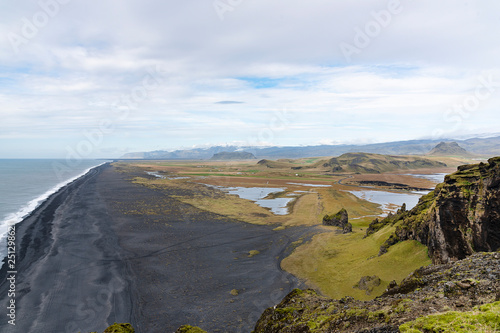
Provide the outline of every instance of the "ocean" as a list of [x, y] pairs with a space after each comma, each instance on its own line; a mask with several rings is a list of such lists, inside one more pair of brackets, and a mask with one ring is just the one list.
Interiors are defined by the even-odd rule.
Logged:
[[6, 236], [9, 226], [14, 225], [20, 222], [51, 195], [67, 184], [87, 173], [92, 168], [105, 163], [105, 161], [99, 160], [72, 160], [42, 159], [0, 159], [0, 261], [3, 260], [7, 252], [6, 241]]

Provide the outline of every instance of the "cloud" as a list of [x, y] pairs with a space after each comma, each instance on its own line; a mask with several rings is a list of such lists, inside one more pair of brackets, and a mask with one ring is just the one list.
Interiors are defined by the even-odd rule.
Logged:
[[[23, 37], [23, 30], [42, 9], [37, 3], [23, 2], [7, 5], [0, 14], [0, 88], [0, 118], [0, 148], [13, 145], [28, 156], [36, 150], [64, 154], [67, 145], [76, 143], [103, 121], [113, 122], [114, 128], [95, 152], [96, 156], [125, 147], [136, 150], [143, 150], [197, 145], [212, 142], [246, 142], [271, 126], [276, 113], [285, 108], [293, 112], [293, 121], [284, 129], [273, 133], [272, 143], [281, 145], [323, 142], [341, 142], [395, 140], [429, 136], [437, 129], [453, 129], [453, 133], [490, 131], [498, 123], [499, 93], [492, 94], [471, 112], [453, 113], [453, 106], [474, 94], [479, 78], [491, 74], [495, 82], [500, 81], [500, 48], [496, 42], [500, 23], [497, 16], [500, 4], [492, 1], [400, 1], [400, 10], [382, 25], [375, 19], [389, 9], [391, 1], [360, 0], [348, 1], [311, 0], [269, 1], [259, 0], [243, 1], [221, 19], [211, 1], [203, 2], [188, 0], [180, 2], [153, 0], [142, 2], [123, 0], [100, 3], [72, 1], [60, 6], [59, 11], [15, 50], [9, 38], [13, 33]], [[370, 35], [362, 48], [356, 40], [375, 24], [379, 24], [379, 31]], [[340, 48], [343, 42], [353, 45], [359, 50], [347, 59]], [[150, 73], [159, 70], [155, 78], [159, 83], [150, 89], [142, 90]]]
[[242, 104], [245, 102], [237, 101], [219, 101], [214, 104], [222, 104], [226, 105], [235, 104]]

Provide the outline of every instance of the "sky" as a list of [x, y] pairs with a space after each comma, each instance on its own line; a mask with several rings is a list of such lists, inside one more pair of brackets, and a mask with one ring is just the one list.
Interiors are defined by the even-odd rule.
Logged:
[[462, 138], [500, 132], [500, 2], [496, 0], [469, 1], [455, 0], [185, 0], [100, 0], [0, 1], [0, 158], [116, 158], [128, 152], [185, 149], [218, 145], [267, 146], [370, 143], [429, 138]]

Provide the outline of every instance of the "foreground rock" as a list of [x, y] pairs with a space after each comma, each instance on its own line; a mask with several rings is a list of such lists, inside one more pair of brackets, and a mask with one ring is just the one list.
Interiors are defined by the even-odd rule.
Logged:
[[207, 333], [207, 332], [198, 327], [194, 327], [189, 325], [185, 325], [181, 327], [174, 333]]
[[[115, 323], [107, 328], [103, 333], [135, 333], [135, 331], [133, 327], [128, 323]], [[96, 332], [90, 332], [93, 333], [98, 333]]]
[[[412, 332], [421, 332], [422, 322], [427, 328], [427, 332], [454, 332], [453, 325], [468, 327], [469, 332], [484, 330], [493, 332], [500, 320], [497, 312], [500, 307], [500, 252], [477, 253], [466, 259], [450, 264], [428, 266], [413, 272], [399, 285], [387, 290], [383, 295], [371, 301], [359, 301], [349, 297], [338, 300], [329, 299], [319, 295], [313, 290], [294, 290], [277, 306], [266, 310], [255, 327], [254, 333], [303, 332], [395, 332], [403, 331]], [[438, 316], [425, 317], [439, 313], [446, 313]], [[451, 329], [438, 330], [448, 325]]]
[[417, 206], [407, 212], [400, 212], [381, 221], [374, 222], [369, 229], [371, 233], [389, 224], [398, 225], [395, 231], [381, 248], [380, 254], [385, 253], [389, 247], [401, 241], [408, 240], [416, 240], [429, 247], [429, 255], [435, 263], [445, 263], [464, 258], [477, 251], [495, 251], [500, 249], [500, 157], [489, 159], [487, 164], [466, 165], [459, 167], [458, 171], [446, 177], [444, 183], [439, 184], [434, 191], [422, 197]]

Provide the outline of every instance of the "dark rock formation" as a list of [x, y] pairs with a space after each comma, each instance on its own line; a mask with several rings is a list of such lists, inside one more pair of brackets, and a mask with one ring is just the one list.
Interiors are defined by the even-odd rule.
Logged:
[[435, 156], [470, 156], [471, 154], [455, 142], [441, 142], [428, 153], [428, 155]]
[[378, 287], [381, 283], [381, 281], [379, 277], [375, 275], [371, 276], [365, 276], [361, 278], [359, 282], [354, 285], [353, 287], [361, 290], [365, 290], [367, 295], [370, 295], [374, 288]]
[[351, 233], [352, 231], [352, 225], [351, 223], [347, 223], [343, 228], [342, 233], [344, 234]]
[[340, 211], [335, 214], [329, 215], [325, 215], [323, 218], [323, 225], [330, 226], [335, 226], [341, 228], [342, 228], [342, 233], [345, 234], [352, 232], [352, 224], [348, 222], [348, 214], [346, 210], [347, 209], [342, 208]]
[[488, 159], [488, 164], [483, 163], [458, 167], [458, 171], [446, 177], [444, 183], [438, 184], [435, 190], [422, 197], [416, 207], [409, 211], [396, 214], [370, 226], [371, 230], [378, 228], [382, 225], [400, 223], [394, 233], [381, 248], [381, 255], [392, 245], [402, 240], [417, 240], [428, 247], [430, 256], [434, 263], [445, 263], [465, 258], [475, 252], [484, 251], [497, 251], [500, 247], [500, 157]]
[[219, 152], [221, 153], [217, 153], [212, 156], [211, 160], [241, 160], [256, 159], [256, 158], [252, 153], [246, 152]]
[[419, 326], [413, 321], [417, 318], [425, 319], [428, 314], [444, 313], [440, 320], [434, 317], [428, 324], [426, 332], [443, 332], [438, 328], [441, 320], [446, 323], [452, 316], [452, 322], [460, 329], [460, 325], [468, 325], [469, 332], [498, 329], [500, 303], [496, 301], [500, 283], [500, 253], [495, 253], [477, 253], [463, 260], [451, 264], [430, 266], [419, 269], [411, 274], [398, 286], [394, 282], [387, 292], [371, 301], [360, 301], [350, 297], [334, 300], [319, 295], [313, 290], [294, 290], [276, 306], [265, 311], [255, 326], [254, 333], [321, 332], [399, 332], [402, 325], [412, 327]]
[[[135, 331], [131, 324], [127, 323], [114, 323], [114, 324], [108, 327], [104, 332], [105, 333], [135, 333]], [[95, 332], [90, 332], [93, 333], [97, 333]]]
[[343, 228], [348, 222], [348, 214], [345, 208], [342, 208], [340, 211], [335, 214], [329, 215], [325, 215], [323, 219], [323, 225], [340, 227]]
[[429, 188], [425, 188], [415, 187], [400, 183], [394, 183], [382, 181], [363, 180], [361, 181], [357, 181], [352, 183], [356, 183], [362, 186], [374, 186], [383, 187], [400, 190], [413, 191], [426, 191], [430, 190]]

